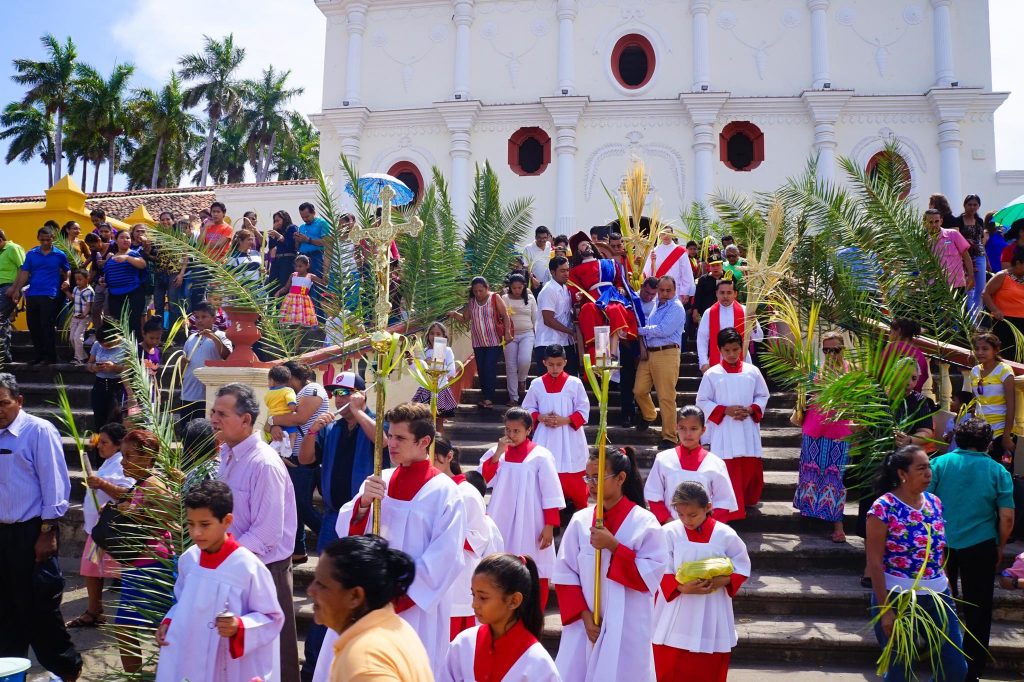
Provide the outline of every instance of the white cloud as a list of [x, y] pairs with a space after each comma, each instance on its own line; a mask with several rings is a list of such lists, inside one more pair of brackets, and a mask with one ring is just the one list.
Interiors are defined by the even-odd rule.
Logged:
[[246, 48], [246, 57], [239, 71], [241, 78], [256, 78], [269, 64], [278, 70], [291, 70], [289, 81], [292, 87], [304, 87], [304, 93], [290, 102], [289, 107], [308, 115], [321, 110], [324, 54], [325, 17], [310, 0], [139, 0], [110, 26], [112, 42], [128, 52], [125, 61], [133, 61], [140, 73], [158, 83], [164, 83], [181, 55], [202, 51], [204, 33], [218, 40], [233, 32], [236, 45]]
[[993, 89], [997, 91], [1011, 91], [1011, 95], [996, 113], [995, 121], [996, 133], [997, 167], [1001, 169], [1024, 169], [1024, 120], [1024, 71], [1020, 69], [1019, 50], [1019, 30], [1024, 24], [1024, 4], [1019, 0], [990, 0], [990, 19], [992, 54]]

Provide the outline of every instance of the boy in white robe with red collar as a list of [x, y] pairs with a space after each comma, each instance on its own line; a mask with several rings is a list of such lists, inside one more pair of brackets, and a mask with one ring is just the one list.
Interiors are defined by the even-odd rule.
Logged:
[[[407, 553], [414, 559], [416, 568], [415, 578], [406, 595], [395, 603], [395, 611], [417, 631], [429, 656], [436, 677], [443, 668], [450, 641], [450, 605], [448, 594], [464, 564], [463, 548], [467, 535], [464, 503], [455, 482], [432, 465], [429, 459], [429, 445], [436, 433], [428, 405], [404, 402], [390, 410], [383, 416], [389, 428], [387, 446], [394, 468], [384, 470], [381, 477], [371, 476], [366, 479], [357, 497], [344, 505], [339, 513], [337, 527], [338, 537], [368, 533], [373, 526], [373, 500], [380, 500], [380, 535], [388, 540], [391, 547]], [[314, 681], [327, 680], [336, 633], [328, 629], [317, 664]]]
[[536, 426], [532, 441], [548, 450], [554, 459], [565, 500], [572, 503], [577, 510], [587, 508], [588, 494], [583, 478], [588, 454], [588, 446], [584, 427], [589, 419], [590, 403], [586, 390], [581, 380], [565, 372], [567, 360], [562, 346], [552, 345], [544, 349], [543, 364], [547, 372], [532, 381], [521, 407], [531, 413]]
[[712, 426], [705, 437], [710, 441], [710, 449], [725, 461], [734, 492], [738, 510], [729, 516], [729, 520], [745, 518], [745, 508], [759, 503], [764, 484], [760, 424], [770, 395], [763, 375], [754, 365], [742, 361], [742, 337], [738, 329], [728, 328], [719, 332], [717, 342], [722, 358], [720, 363], [710, 368], [704, 375], [698, 388], [696, 403]]
[[233, 520], [231, 489], [221, 481], [205, 481], [190, 490], [184, 499], [189, 533], [195, 544], [180, 557], [174, 590], [175, 602], [159, 627], [156, 636], [160, 651], [156, 674], [157, 682], [180, 682], [187, 679], [208, 682], [248, 682], [253, 679], [280, 680], [279, 636], [284, 620], [271, 574], [262, 561], [236, 541], [227, 531]]
[[[726, 272], [716, 285], [716, 294], [717, 302], [711, 306], [701, 318], [697, 333], [697, 343], [698, 363], [702, 374], [719, 363], [721, 359], [719, 350], [716, 342], [718, 334], [721, 330], [731, 327], [743, 333], [746, 326], [746, 314], [743, 306], [736, 301], [736, 285], [730, 274]], [[749, 341], [762, 341], [765, 335], [755, 319]], [[748, 349], [743, 358], [749, 363], [750, 357]]]

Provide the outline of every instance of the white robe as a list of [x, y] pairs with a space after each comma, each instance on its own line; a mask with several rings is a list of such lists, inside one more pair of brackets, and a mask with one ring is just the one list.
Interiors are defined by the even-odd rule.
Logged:
[[[717, 343], [717, 339], [710, 339], [710, 329], [711, 315], [710, 309], [702, 315], [698, 328], [697, 338], [698, 368], [709, 363], [709, 349], [711, 343]], [[732, 308], [719, 307], [719, 331], [734, 326], [734, 308], [741, 305], [735, 301]], [[758, 322], [755, 319], [749, 340], [753, 342], [759, 342], [764, 340], [764, 333]], [[744, 357], [745, 361], [750, 362], [749, 350], [747, 350]]]
[[[520, 657], [501, 680], [496, 682], [560, 682], [560, 678], [554, 662], [541, 643], [536, 642]], [[449, 651], [445, 669], [438, 678], [438, 682], [475, 682], [474, 666], [476, 651], [477, 633], [481, 625], [459, 633], [453, 642]]]
[[[723, 653], [731, 651], [737, 642], [731, 596], [723, 588], [706, 595], [679, 594], [671, 601], [667, 601], [663, 592], [659, 595], [655, 608], [655, 622], [652, 643], [699, 653]], [[693, 542], [688, 539], [685, 528], [680, 521], [676, 520], [664, 526], [663, 531], [668, 543], [669, 564], [665, 575], [673, 574], [682, 563], [716, 557], [727, 557], [732, 561], [735, 574], [750, 577], [751, 565], [745, 544], [728, 524], [716, 522], [708, 543]]]
[[[488, 513], [499, 530], [504, 542], [504, 551], [518, 555], [530, 555], [536, 562], [540, 579], [551, 578], [555, 563], [555, 549], [553, 544], [543, 550], [539, 549], [538, 539], [544, 526], [543, 509], [561, 509], [565, 507], [565, 502], [551, 452], [537, 444], [527, 455], [522, 463], [508, 462], [503, 454], [499, 459], [497, 472], [488, 483], [493, 489], [488, 506]], [[481, 461], [481, 466], [495, 454], [493, 447], [485, 453]]]
[[667, 507], [673, 520], [677, 517], [671, 502], [674, 493], [679, 484], [685, 481], [694, 481], [699, 483], [708, 491], [713, 508], [733, 512], [738, 510], [738, 505], [728, 472], [723, 460], [711, 452], [707, 452], [696, 471], [683, 470], [676, 449], [662, 451], [657, 454], [644, 487], [644, 498], [650, 502], [661, 502]]
[[484, 501], [479, 492], [472, 484], [463, 481], [457, 484], [457, 489], [463, 501], [466, 513], [466, 541], [462, 549], [464, 561], [463, 567], [449, 590], [448, 599], [451, 605], [450, 617], [463, 617], [475, 615], [472, 608], [471, 582], [474, 569], [484, 557], [491, 540], [493, 522], [488, 525]]
[[[586, 390], [580, 379], [569, 375], [561, 391], [554, 393], [548, 393], [542, 376], [536, 378], [532, 381], [522, 404], [523, 409], [542, 416], [553, 413], [563, 417], [569, 417], [575, 413], [579, 413], [585, 422], [589, 419], [590, 403]], [[544, 447], [553, 455], [557, 472], [562, 473], [576, 473], [585, 471], [588, 454], [588, 445], [584, 427], [576, 429], [569, 425], [552, 428], [540, 423], [537, 427], [532, 439], [536, 444]]]
[[654, 276], [656, 272], [662, 270], [662, 266], [671, 253], [677, 248], [681, 248], [683, 252], [677, 261], [663, 274], [673, 277], [676, 283], [676, 294], [681, 297], [689, 297], [695, 294], [696, 288], [689, 256], [685, 247], [674, 244], [665, 245], [660, 243], [651, 251], [656, 259], [655, 264], [656, 270], [652, 269], [650, 255], [646, 260], [643, 270], [645, 277]]
[[717, 365], [704, 374], [697, 392], [696, 405], [703, 411], [708, 424], [704, 438], [710, 445], [710, 450], [724, 460], [741, 457], [762, 457], [760, 424], [750, 417], [739, 421], [726, 415], [718, 425], [710, 421], [711, 413], [719, 406], [758, 406], [764, 414], [769, 396], [768, 387], [760, 371], [752, 364], [744, 363], [739, 373], [728, 373], [722, 365]]
[[[216, 569], [204, 568], [199, 564], [200, 550], [194, 545], [182, 555], [178, 563], [178, 575], [175, 585], [175, 603], [165, 617], [171, 621], [166, 638], [170, 645], [160, 648], [156, 676], [157, 682], [248, 682], [257, 676], [266, 682], [280, 681], [279, 636], [284, 619], [270, 572], [256, 556], [243, 547], [238, 547]], [[231, 659], [228, 638], [219, 636], [213, 624], [218, 614], [226, 610], [238, 615], [242, 622], [244, 651], [239, 658]]]
[[[659, 523], [653, 514], [638, 505], [631, 509], [614, 536], [618, 541], [635, 552], [637, 570], [650, 591], [644, 592], [629, 588], [607, 577], [612, 555], [608, 550], [602, 550], [601, 630], [596, 644], [590, 644], [582, 619], [563, 627], [556, 663], [560, 674], [565, 682], [616, 682], [624, 679], [633, 682], [651, 682], [655, 679], [653, 653], [651, 646], [654, 600], [667, 564], [665, 540]], [[557, 585], [580, 586], [589, 609], [593, 611], [595, 578], [595, 550], [590, 543], [590, 529], [594, 521], [595, 507], [589, 507], [574, 514], [562, 538], [553, 582]]]
[[[463, 550], [466, 534], [465, 505], [455, 483], [446, 475], [434, 475], [409, 502], [386, 497], [381, 502], [380, 535], [388, 540], [390, 547], [408, 553], [415, 561], [416, 576], [407, 594], [416, 604], [398, 614], [418, 633], [430, 659], [435, 677], [443, 669], [450, 639], [450, 603], [447, 597], [464, 564]], [[317, 661], [314, 682], [327, 681], [333, 654], [333, 644], [338, 638], [336, 631], [328, 629]], [[339, 537], [348, 536], [353, 513], [363, 492], [364, 482], [355, 498], [343, 506], [339, 513], [336, 530]], [[382, 475], [386, 486], [396, 469], [383, 470]], [[373, 508], [368, 512], [367, 533], [373, 525]]]

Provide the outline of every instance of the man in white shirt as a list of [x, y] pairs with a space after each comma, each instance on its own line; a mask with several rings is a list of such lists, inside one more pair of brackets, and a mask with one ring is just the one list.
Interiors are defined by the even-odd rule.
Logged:
[[535, 231], [535, 242], [524, 246], [523, 254], [530, 280], [530, 288], [536, 298], [544, 284], [551, 279], [548, 267], [552, 254], [552, 236], [549, 229], [545, 226], [538, 226]]
[[543, 364], [544, 349], [550, 345], [559, 345], [565, 348], [567, 361], [566, 371], [574, 376], [580, 373], [572, 323], [572, 297], [566, 284], [568, 280], [570, 268], [567, 258], [556, 257], [549, 260], [549, 271], [551, 279], [545, 283], [538, 296], [537, 302], [541, 317], [536, 323], [533, 358], [538, 376], [544, 373]]

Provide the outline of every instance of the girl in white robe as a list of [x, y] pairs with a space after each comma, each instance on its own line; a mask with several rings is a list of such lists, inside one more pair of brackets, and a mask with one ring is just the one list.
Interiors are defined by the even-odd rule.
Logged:
[[643, 491], [650, 510], [663, 525], [676, 517], [671, 510], [671, 497], [679, 483], [689, 480], [701, 483], [709, 493], [716, 520], [726, 521], [739, 510], [726, 466], [722, 459], [701, 447], [701, 439], [705, 431], [704, 413], [697, 407], [690, 405], [679, 409], [677, 423], [678, 447], [657, 453]]
[[710, 450], [725, 461], [739, 510], [729, 518], [745, 518], [745, 507], [756, 505], [760, 500], [764, 482], [760, 425], [769, 396], [767, 384], [757, 367], [740, 359], [742, 338], [735, 328], [726, 328], [719, 333], [718, 340], [722, 361], [704, 374], [698, 389], [696, 404], [704, 413], [710, 425], [704, 442], [710, 442]]
[[540, 602], [540, 587], [535, 562], [529, 557], [503, 553], [487, 556], [476, 568], [473, 577], [473, 608], [481, 624], [459, 634], [452, 643], [443, 673], [438, 677], [439, 682], [559, 682], [560, 678], [554, 662], [539, 640], [543, 626], [543, 613]]
[[588, 454], [588, 446], [584, 427], [589, 419], [590, 407], [589, 398], [582, 381], [564, 372], [566, 362], [564, 349], [560, 346], [554, 345], [545, 348], [543, 362], [547, 372], [532, 381], [522, 404], [523, 409], [532, 414], [536, 429], [532, 439], [537, 444], [547, 449], [553, 456], [565, 500], [572, 503], [577, 510], [586, 508], [588, 501], [586, 487], [582, 480]]
[[[230, 489], [221, 481], [207, 481], [192, 489], [185, 498], [190, 533], [196, 543], [180, 557], [174, 590], [175, 602], [160, 625], [157, 636], [160, 652], [156, 673], [156, 682], [180, 682], [184, 680], [211, 682], [248, 682], [255, 678], [271, 682], [280, 681], [279, 636], [284, 620], [275, 585], [268, 569], [252, 552], [238, 544], [226, 531], [232, 521]], [[228, 612], [235, 615], [236, 632], [230, 637], [220, 636], [217, 617]]]
[[532, 422], [530, 414], [522, 408], [510, 408], [504, 415], [506, 433], [495, 448], [488, 449], [481, 461], [480, 471], [492, 490], [488, 512], [501, 532], [506, 552], [531, 556], [536, 562], [541, 583], [541, 604], [546, 605], [548, 584], [553, 574], [555, 562], [553, 539], [554, 528], [559, 525], [559, 512], [565, 505], [551, 452], [527, 438]]
[[[569, 523], [560, 544], [554, 580], [563, 627], [556, 663], [562, 679], [568, 682], [615, 682], [620, 680], [649, 681], [654, 679], [654, 663], [651, 646], [654, 599], [665, 571], [667, 559], [664, 535], [655, 516], [644, 508], [643, 485], [631, 450], [608, 449], [605, 472], [599, 472], [596, 453], [590, 457], [587, 466], [587, 481], [591, 494], [596, 496], [598, 477], [604, 476], [604, 528], [595, 528], [596, 506], [576, 512]], [[600, 626], [594, 623], [595, 581], [595, 551], [600, 551], [602, 559]]]
[[[699, 483], [688, 481], [678, 485], [672, 500], [678, 518], [663, 527], [668, 546], [668, 561], [654, 612], [653, 645], [657, 682], [726, 682], [731, 651], [737, 641], [732, 604], [732, 599], [750, 574], [751, 565], [745, 544], [729, 526], [714, 519], [708, 493]], [[733, 574], [679, 584], [675, 571], [684, 563], [723, 556], [732, 562]]]

